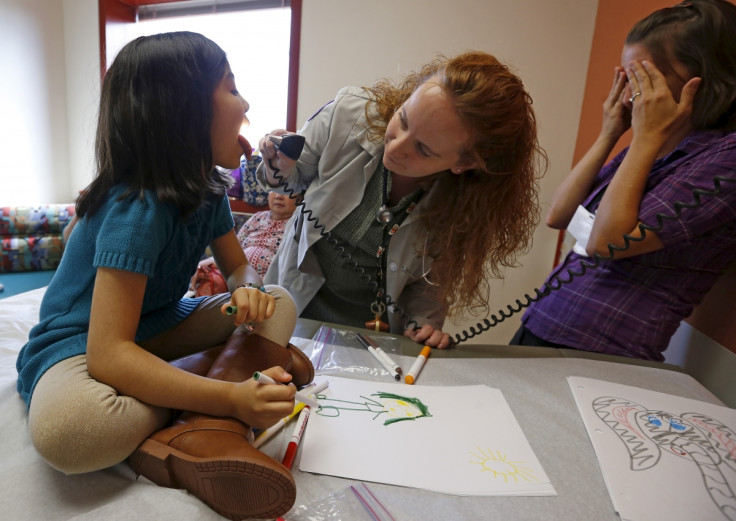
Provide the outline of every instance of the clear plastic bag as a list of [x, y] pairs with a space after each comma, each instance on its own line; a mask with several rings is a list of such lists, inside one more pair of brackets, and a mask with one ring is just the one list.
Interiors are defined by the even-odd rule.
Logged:
[[317, 499], [306, 505], [299, 506], [283, 517], [283, 521], [342, 521], [346, 520], [357, 521], [395, 521], [399, 519], [406, 520], [406, 517], [396, 518], [389, 511], [387, 507], [367, 485], [361, 482], [356, 485], [346, 487], [324, 497]]
[[[313, 344], [310, 351], [306, 353], [314, 365], [316, 374], [327, 374], [348, 373], [361, 376], [389, 376], [389, 372], [380, 363], [358, 340], [355, 331], [345, 330], [322, 326], [313, 337]], [[375, 341], [377, 345], [391, 357], [403, 354], [400, 339], [378, 333], [373, 333], [367, 330], [360, 332]]]

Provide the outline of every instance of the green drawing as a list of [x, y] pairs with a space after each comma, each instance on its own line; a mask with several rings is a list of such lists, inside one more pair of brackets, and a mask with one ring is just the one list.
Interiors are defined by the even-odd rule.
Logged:
[[[378, 392], [371, 395], [379, 398], [381, 401], [360, 395], [364, 402], [331, 399], [324, 395], [317, 396], [320, 402], [321, 408], [315, 413], [327, 417], [338, 417], [342, 411], [350, 411], [369, 412], [374, 414], [373, 419], [383, 414], [390, 416], [382, 424], [387, 425], [406, 420], [415, 420], [419, 418], [432, 416], [428, 408], [420, 399], [413, 397], [408, 397], [386, 392]], [[331, 405], [326, 402], [333, 402], [341, 405]]]

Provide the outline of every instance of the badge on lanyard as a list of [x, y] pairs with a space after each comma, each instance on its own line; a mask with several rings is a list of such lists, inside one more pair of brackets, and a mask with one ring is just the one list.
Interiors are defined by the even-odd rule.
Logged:
[[595, 215], [591, 213], [581, 205], [579, 205], [566, 230], [577, 240], [573, 247], [573, 251], [579, 255], [588, 256], [586, 249], [595, 218]]

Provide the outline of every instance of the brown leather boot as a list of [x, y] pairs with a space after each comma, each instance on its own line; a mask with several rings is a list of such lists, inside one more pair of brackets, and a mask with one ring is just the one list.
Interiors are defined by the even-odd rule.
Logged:
[[[221, 354], [227, 344], [231, 349], [236, 348], [248, 349], [242, 353], [253, 360], [246, 365], [263, 366], [253, 370], [259, 370], [278, 365], [282, 367], [293, 376], [293, 382], [297, 387], [301, 387], [311, 382], [314, 376], [314, 368], [309, 359], [302, 351], [289, 343], [285, 348], [261, 336], [238, 331], [233, 333], [227, 343], [190, 355], [173, 360], [169, 363], [188, 372], [202, 376], [207, 375], [214, 362]], [[252, 376], [252, 373], [245, 378]]]
[[161, 486], [186, 489], [224, 517], [234, 520], [254, 518], [273, 518], [285, 514], [294, 504], [296, 493], [295, 485], [291, 472], [282, 465], [253, 447], [247, 440], [249, 429], [242, 423], [232, 418], [219, 418], [185, 413], [173, 426], [158, 432], [145, 441], [129, 458], [129, 462], [134, 471]]
[[173, 365], [188, 372], [202, 376], [206, 376], [215, 361], [219, 356], [225, 347], [224, 343], [201, 352], [172, 360], [169, 362]]
[[308, 357], [296, 347], [290, 344], [285, 347], [253, 333], [236, 331], [229, 338], [222, 352], [207, 374], [208, 378], [230, 381], [244, 381], [252, 377], [255, 371], [261, 371], [274, 366], [280, 366], [292, 375], [292, 382], [296, 387], [301, 387], [311, 382], [314, 376], [314, 368]]
[[[206, 503], [219, 514], [234, 520], [253, 518], [279, 517], [290, 509], [296, 499], [296, 488], [291, 472], [285, 467], [252, 446], [248, 440], [249, 428], [234, 418], [220, 418], [184, 412], [172, 427], [159, 431], [143, 442], [129, 458], [129, 462], [134, 471], [161, 486], [185, 489]], [[292, 374], [295, 386], [305, 385], [313, 380], [314, 370], [308, 358], [294, 346], [283, 347], [260, 336], [237, 331], [228, 340], [207, 373], [207, 377], [227, 381], [246, 381], [255, 372], [279, 365]], [[198, 360], [199, 367], [206, 362], [206, 357]]]

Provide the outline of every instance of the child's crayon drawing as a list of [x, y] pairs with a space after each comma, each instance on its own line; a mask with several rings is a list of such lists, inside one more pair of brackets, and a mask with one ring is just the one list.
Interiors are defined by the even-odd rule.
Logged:
[[316, 395], [321, 407], [310, 416], [301, 446], [298, 464], [301, 471], [418, 488], [452, 494], [488, 496], [493, 495], [554, 495], [555, 491], [500, 391], [485, 385], [455, 386], [428, 386], [324, 376], [330, 384], [324, 392]]
[[329, 417], [339, 417], [342, 411], [356, 411], [373, 413], [373, 420], [383, 415], [388, 416], [382, 424], [387, 425], [401, 421], [410, 420], [431, 416], [428, 408], [419, 398], [402, 396], [397, 394], [379, 391], [370, 395], [377, 397], [377, 399], [361, 396], [362, 402], [332, 399], [323, 394], [316, 397], [320, 402], [321, 407], [316, 413], [322, 416]]
[[622, 519], [633, 521], [649, 521], [736, 520], [736, 410], [721, 405], [637, 387], [588, 378], [571, 376], [568, 381], [593, 446], [614, 507]]
[[593, 401], [593, 408], [601, 420], [616, 433], [628, 451], [631, 471], [645, 471], [657, 465], [663, 456], [683, 458], [693, 463], [693, 471], [700, 472], [704, 488], [725, 519], [736, 521], [736, 497], [734, 490], [736, 483], [730, 482], [725, 467], [736, 472], [736, 433], [721, 422], [704, 414], [693, 412], [676, 415], [666, 411], [650, 410], [635, 402], [618, 397], [602, 396]]
[[477, 452], [470, 452], [477, 459], [469, 461], [472, 464], [479, 465], [482, 472], [488, 472], [495, 479], [502, 479], [506, 482], [512, 482], [517, 483], [521, 481], [530, 482], [539, 482], [532, 469], [526, 466], [526, 462], [510, 460], [506, 455], [500, 451], [484, 450], [477, 446]]

